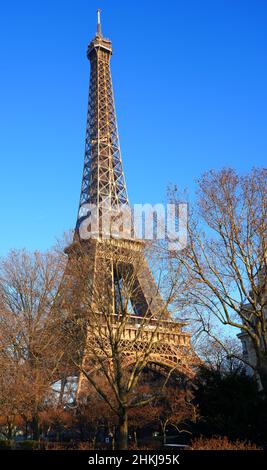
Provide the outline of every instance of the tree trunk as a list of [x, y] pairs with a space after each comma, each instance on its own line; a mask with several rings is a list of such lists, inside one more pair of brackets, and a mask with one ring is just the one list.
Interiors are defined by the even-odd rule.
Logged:
[[136, 448], [138, 447], [137, 432], [138, 431], [134, 430], [134, 440]]
[[96, 448], [96, 436], [95, 434], [92, 440], [92, 444], [94, 451]]
[[60, 408], [63, 404], [64, 399], [65, 387], [67, 383], [67, 379], [64, 377], [61, 381], [60, 386], [60, 390], [58, 402], [58, 405]]
[[163, 435], [163, 445], [167, 444], [166, 443], [166, 429], [164, 426]]
[[162, 435], [163, 439], [162, 442], [163, 440], [163, 445], [167, 444], [166, 443], [166, 423], [161, 423]]
[[35, 440], [39, 440], [39, 423], [38, 416], [34, 415], [31, 422], [32, 434], [32, 439]]
[[12, 440], [13, 434], [13, 427], [11, 423], [9, 421], [8, 423], [8, 430], [7, 434], [8, 436], [8, 440]]
[[119, 424], [119, 432], [118, 437], [117, 448], [120, 450], [127, 450], [128, 448], [128, 413], [126, 408], [122, 407], [120, 411]]

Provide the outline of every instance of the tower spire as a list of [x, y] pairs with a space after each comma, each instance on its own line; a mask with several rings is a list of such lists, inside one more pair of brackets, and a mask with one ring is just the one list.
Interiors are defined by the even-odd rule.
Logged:
[[101, 10], [99, 9], [97, 9], [97, 34], [101, 36], [102, 36], [101, 27]]
[[95, 204], [98, 213], [100, 230], [102, 223], [110, 212], [111, 208], [115, 210], [128, 205], [128, 197], [122, 164], [116, 115], [110, 66], [110, 61], [112, 54], [112, 45], [110, 40], [103, 37], [101, 31], [100, 10], [97, 10], [97, 31], [96, 35], [88, 45], [87, 54], [91, 66], [86, 136], [84, 170], [83, 174], [79, 213], [77, 223], [77, 231], [84, 218], [83, 204]]

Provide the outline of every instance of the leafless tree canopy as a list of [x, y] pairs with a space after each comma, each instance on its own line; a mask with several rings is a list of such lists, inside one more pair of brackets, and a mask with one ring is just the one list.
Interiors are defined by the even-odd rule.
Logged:
[[62, 258], [53, 252], [42, 254], [36, 251], [33, 255], [24, 250], [20, 251], [13, 251], [5, 258], [0, 261], [0, 365], [1, 369], [0, 380], [0, 409], [2, 416], [6, 416], [7, 422], [11, 422], [18, 415], [22, 415], [30, 421], [36, 419], [39, 409], [48, 393], [51, 385], [55, 379], [62, 352], [58, 348], [55, 339], [55, 334], [52, 324], [51, 309], [57, 295], [59, 283], [62, 276]]
[[207, 172], [198, 182], [197, 200], [195, 206], [191, 208], [188, 226], [188, 244], [186, 249], [180, 252], [172, 253], [171, 260], [173, 269], [183, 268], [183, 273], [186, 285], [182, 301], [201, 324], [203, 330], [212, 333], [213, 320], [217, 319], [220, 323], [234, 327], [247, 334], [250, 339], [256, 354], [256, 363], [251, 365], [259, 374], [263, 387], [267, 390], [267, 338], [266, 325], [267, 259], [266, 240], [267, 218], [266, 206], [267, 182], [265, 169], [254, 169], [247, 175], [238, 175], [233, 169], [222, 169], [224, 170]]

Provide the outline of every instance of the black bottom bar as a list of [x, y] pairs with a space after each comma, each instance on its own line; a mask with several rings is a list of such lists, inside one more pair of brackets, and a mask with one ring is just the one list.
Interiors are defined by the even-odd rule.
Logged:
[[170, 467], [179, 465], [185, 467], [192, 465], [197, 465], [197, 468], [202, 465], [210, 464], [215, 465], [226, 465], [231, 464], [253, 466], [260, 465], [266, 462], [267, 453], [264, 451], [182, 451], [178, 452], [160, 451], [17, 451], [0, 451], [0, 468], [11, 469], [15, 465], [20, 467], [25, 465], [29, 468], [46, 468], [49, 470], [53, 468], [61, 469], [64, 466], [82, 469], [85, 468], [89, 469], [96, 465], [99, 469], [105, 467], [122, 469], [131, 467], [134, 469], [140, 466], [154, 468]]

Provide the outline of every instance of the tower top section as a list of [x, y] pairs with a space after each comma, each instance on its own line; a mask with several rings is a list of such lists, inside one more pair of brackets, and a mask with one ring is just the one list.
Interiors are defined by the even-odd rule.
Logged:
[[121, 157], [112, 83], [110, 64], [112, 49], [111, 41], [103, 37], [101, 27], [100, 14], [97, 10], [97, 32], [88, 47], [87, 55], [90, 62], [90, 81], [87, 120], [85, 154], [84, 168], [80, 201], [76, 230], [78, 231], [88, 211], [86, 204], [93, 204], [98, 215], [100, 237], [106, 232], [106, 225], [113, 210], [121, 210], [121, 206], [128, 206], [128, 198]]
[[101, 27], [101, 11], [99, 8], [97, 11], [97, 35], [102, 36]]
[[106, 51], [110, 53], [111, 56], [112, 52], [112, 44], [110, 40], [106, 38], [104, 38], [102, 34], [101, 21], [101, 12], [99, 8], [97, 11], [97, 31], [95, 36], [91, 42], [89, 43], [87, 53], [87, 57], [90, 59], [93, 52], [97, 50], [97, 49], [101, 49]]

